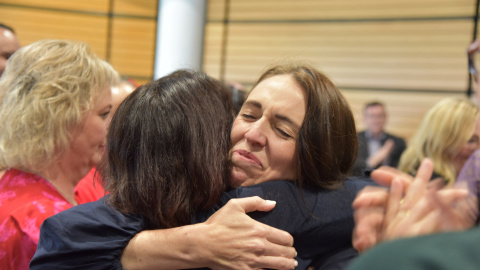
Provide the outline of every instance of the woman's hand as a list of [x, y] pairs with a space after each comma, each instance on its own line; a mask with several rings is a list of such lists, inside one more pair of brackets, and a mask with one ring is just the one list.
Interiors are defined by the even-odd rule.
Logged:
[[352, 244], [359, 252], [363, 252], [382, 241], [382, 233], [388, 200], [389, 200], [389, 189], [388, 189], [395, 178], [402, 182], [403, 186], [407, 188], [413, 180], [411, 176], [401, 172], [391, 167], [383, 166], [371, 172], [371, 178], [382, 186], [367, 186], [357, 195], [353, 203], [355, 224], [356, 224], [353, 234]]
[[443, 232], [466, 229], [472, 226], [474, 221], [470, 217], [468, 210], [471, 205], [468, 198], [468, 190], [464, 188], [458, 188], [454, 187], [442, 188], [440, 183], [435, 181], [430, 182], [431, 175], [433, 171], [433, 164], [429, 159], [425, 159], [421, 164], [414, 180], [407, 191], [401, 181], [394, 180], [391, 186], [384, 223], [384, 227], [382, 231], [382, 241], [390, 240], [402, 237], [408, 237], [439, 232]]
[[258, 197], [251, 197], [240, 199], [232, 199], [223, 207], [208, 219], [205, 223], [206, 227], [204, 232], [205, 240], [207, 244], [202, 246], [206, 254], [204, 254], [205, 258], [212, 258], [206, 265], [213, 269], [253, 269], [262, 268], [285, 269], [293, 269], [296, 265], [294, 258], [296, 253], [293, 247], [293, 238], [290, 234], [251, 219], [246, 213], [254, 211], [271, 211], [274, 207], [276, 202], [266, 201]]

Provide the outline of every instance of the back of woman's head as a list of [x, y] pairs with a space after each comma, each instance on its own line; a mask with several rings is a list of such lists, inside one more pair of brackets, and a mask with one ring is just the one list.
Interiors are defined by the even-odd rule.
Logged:
[[479, 110], [472, 102], [466, 99], [458, 98], [446, 98], [439, 102], [429, 110], [423, 119], [417, 131], [411, 139], [407, 148], [402, 155], [399, 165], [399, 169], [407, 173], [414, 174], [422, 160], [427, 157], [432, 159], [434, 166], [434, 171], [439, 174], [446, 180], [452, 184], [455, 179], [457, 173], [453, 165], [453, 159], [459, 152], [464, 144], [468, 142], [474, 132], [476, 121], [479, 116]]
[[95, 99], [105, 90], [109, 90], [109, 86], [118, 80], [118, 75], [109, 64], [97, 57], [86, 44], [82, 43], [60, 40], [42, 40], [22, 48], [15, 53], [9, 58], [7, 66], [0, 80], [0, 168], [13, 167], [23, 169], [38, 170], [50, 163], [60, 152], [65, 150], [69, 147], [70, 132], [73, 128], [79, 125], [93, 105]]
[[348, 103], [338, 89], [329, 78], [311, 66], [300, 63], [290, 63], [292, 64], [274, 66], [266, 71], [259, 79], [255, 85], [266, 79], [276, 75], [291, 74], [296, 82], [301, 86], [306, 93], [307, 99], [307, 106], [304, 121], [300, 130], [300, 135], [297, 142], [298, 166], [297, 181], [306, 185], [324, 188], [335, 188], [346, 178], [354, 164], [358, 149], [358, 145], [354, 118]]
[[226, 187], [229, 174], [228, 161], [229, 133], [234, 116], [234, 110], [228, 90], [218, 81], [202, 73], [192, 71], [180, 70], [158, 80], [139, 87], [120, 105], [113, 117], [108, 134], [106, 156], [101, 169], [106, 188], [111, 193], [109, 202], [124, 213], [140, 213], [148, 219], [150, 228], [167, 228], [190, 223], [192, 215], [198, 210], [207, 209], [215, 204]]

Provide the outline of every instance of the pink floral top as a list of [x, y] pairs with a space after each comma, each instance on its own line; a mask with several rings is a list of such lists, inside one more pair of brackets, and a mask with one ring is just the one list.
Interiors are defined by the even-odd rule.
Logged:
[[0, 268], [5, 269], [15, 269], [17, 270], [28, 269], [29, 263], [35, 252], [39, 238], [40, 227], [45, 219], [62, 211], [72, 207], [72, 204], [65, 200], [61, 194], [45, 179], [40, 176], [10, 168], [3, 176], [0, 181]]

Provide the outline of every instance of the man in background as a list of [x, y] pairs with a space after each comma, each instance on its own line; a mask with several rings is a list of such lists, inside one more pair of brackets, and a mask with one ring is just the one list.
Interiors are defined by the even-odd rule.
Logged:
[[358, 134], [359, 149], [357, 159], [354, 166], [354, 175], [368, 175], [371, 170], [383, 165], [397, 167], [402, 153], [406, 147], [405, 141], [401, 138], [385, 132], [384, 128], [386, 123], [387, 118], [384, 104], [380, 102], [375, 101], [366, 104], [364, 111], [364, 121], [366, 130], [359, 133]]
[[2, 75], [6, 65], [6, 63], [9, 57], [16, 51], [20, 48], [20, 44], [15, 34], [14, 30], [10, 27], [6, 25], [0, 23], [0, 77]]

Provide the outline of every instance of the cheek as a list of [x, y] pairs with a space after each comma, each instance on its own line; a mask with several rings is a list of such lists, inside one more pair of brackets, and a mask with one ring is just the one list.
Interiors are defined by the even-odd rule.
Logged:
[[467, 159], [474, 151], [475, 150], [473, 146], [471, 146], [468, 144], [467, 144], [463, 146], [459, 154], [462, 158]]
[[97, 120], [99, 121], [96, 121], [89, 126], [89, 134], [90, 138], [92, 141], [92, 143], [103, 143], [104, 139], [105, 140], [107, 132], [107, 127], [105, 121], [101, 120]]
[[240, 123], [237, 122], [239, 121], [234, 121], [230, 135], [231, 145], [233, 146], [241, 140], [243, 136], [242, 127]]
[[275, 152], [273, 149], [271, 153], [277, 153], [277, 155], [273, 157], [274, 163], [277, 166], [284, 168], [287, 171], [291, 171], [294, 169], [295, 165], [295, 160], [297, 159], [296, 152], [296, 144], [286, 144], [277, 148]]

